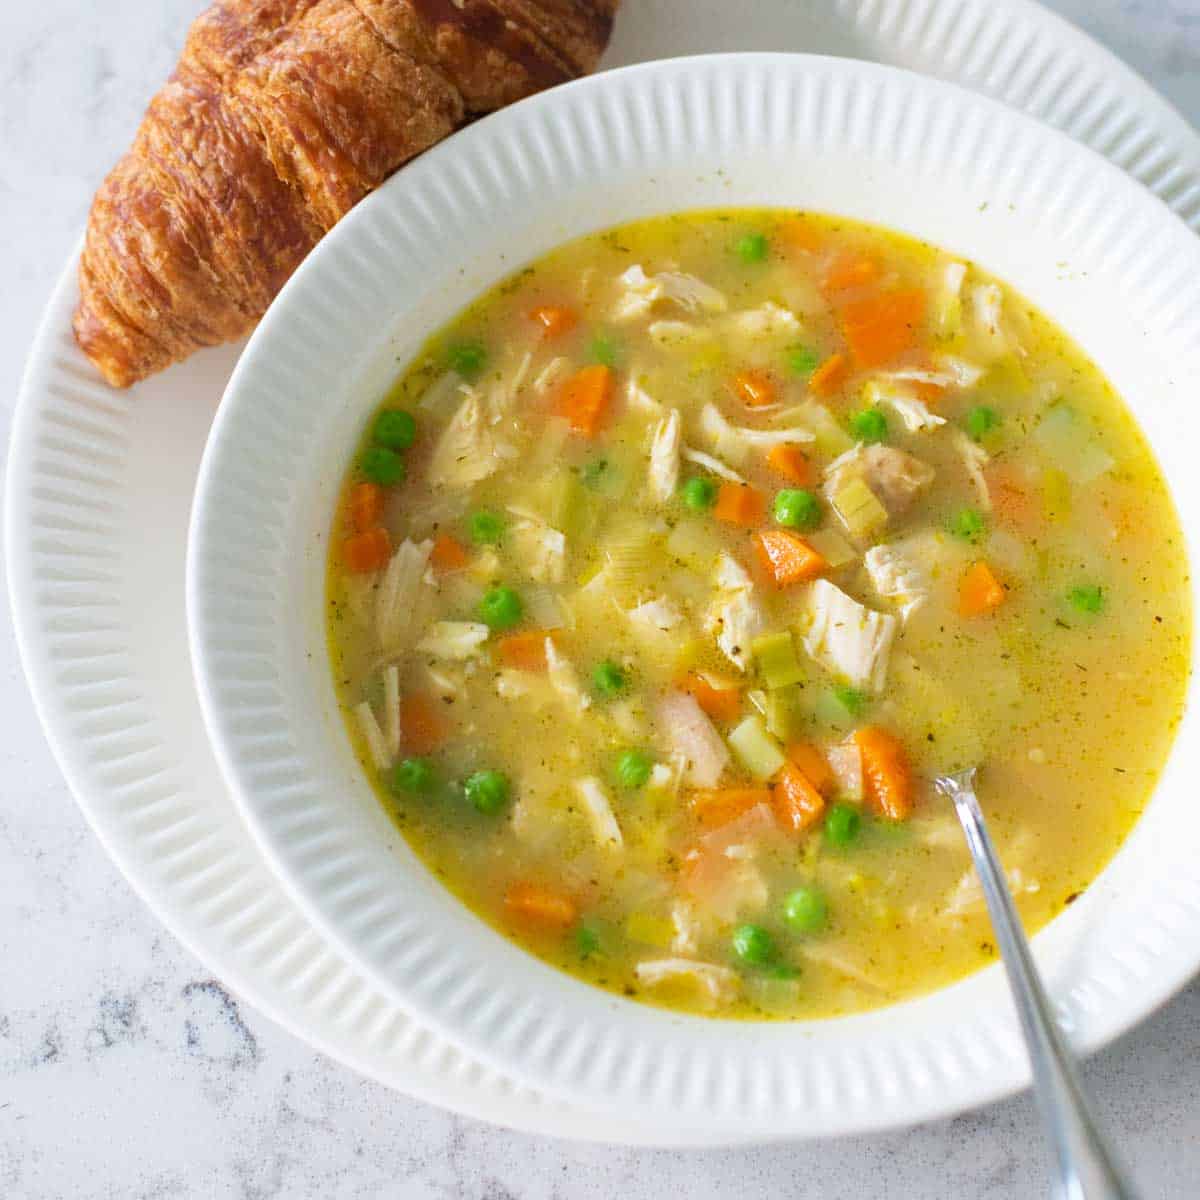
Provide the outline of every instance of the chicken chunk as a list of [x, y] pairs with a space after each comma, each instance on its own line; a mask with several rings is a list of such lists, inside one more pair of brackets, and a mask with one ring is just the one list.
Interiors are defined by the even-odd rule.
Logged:
[[515, 449], [499, 439], [491, 427], [485, 407], [479, 396], [473, 392], [462, 403], [443, 432], [433, 452], [428, 471], [429, 482], [435, 487], [446, 487], [465, 490], [491, 475], [504, 461], [515, 454]]
[[728, 659], [743, 672], [749, 668], [751, 643], [766, 627], [766, 617], [756, 596], [752, 579], [742, 566], [727, 553], [719, 557], [715, 580], [718, 593], [705, 621], [706, 630], [715, 636], [718, 646]]
[[656, 426], [650, 450], [649, 483], [652, 498], [661, 503], [666, 503], [673, 497], [677, 489], [680, 469], [682, 420], [678, 409], [672, 409]]
[[840, 491], [848, 479], [856, 475], [861, 478], [886, 509], [890, 517], [902, 516], [917, 498], [933, 481], [935, 473], [932, 467], [907, 452], [888, 446], [859, 444], [833, 462], [826, 470], [827, 494], [832, 495]]
[[804, 646], [811, 657], [832, 674], [846, 681], [852, 686], [878, 694], [885, 686], [888, 661], [899, 623], [896, 617], [869, 609], [825, 579], [818, 579], [811, 586], [808, 597], [808, 625], [803, 634]]
[[381, 649], [388, 654], [400, 650], [414, 623], [414, 615], [420, 606], [433, 544], [429, 539], [418, 544], [406, 539], [396, 550], [384, 573], [376, 595], [376, 627]]
[[886, 545], [878, 545], [868, 550], [863, 560], [876, 592], [882, 597], [896, 602], [903, 623], [924, 604], [930, 592], [931, 582], [923, 568], [894, 547]]
[[670, 691], [659, 701], [656, 716], [661, 735], [674, 753], [679, 755], [686, 763], [684, 778], [691, 785], [699, 787], [716, 787], [729, 762], [730, 755], [725, 743], [709, 719], [692, 696], [678, 691]]
[[602, 846], [613, 849], [621, 849], [624, 844], [622, 833], [607, 793], [601, 781], [593, 776], [576, 781], [575, 791], [587, 815], [597, 841]]

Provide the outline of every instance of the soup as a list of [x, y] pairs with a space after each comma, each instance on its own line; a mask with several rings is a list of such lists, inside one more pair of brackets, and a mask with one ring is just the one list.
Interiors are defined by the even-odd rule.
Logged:
[[1189, 652], [1189, 601], [1183, 541], [1164, 482], [1130, 415], [1093, 365], [1042, 315], [973, 265], [887, 231], [814, 215], [723, 210], [651, 219], [568, 244], [498, 286], [425, 346], [370, 420], [335, 517], [329, 572], [330, 647], [351, 733], [383, 803], [421, 859], [475, 912], [535, 955], [591, 983], [652, 1003], [723, 1016], [826, 1016], [872, 1008], [952, 981], [995, 956], [984, 904], [952, 811], [930, 788], [934, 773], [979, 764], [979, 791], [1025, 924], [1035, 930], [1075, 898], [1110, 858], [1148, 799], [1181, 713]]

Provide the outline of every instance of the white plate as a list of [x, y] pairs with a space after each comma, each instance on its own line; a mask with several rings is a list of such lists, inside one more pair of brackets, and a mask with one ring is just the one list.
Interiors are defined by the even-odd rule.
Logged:
[[[473, 916], [426, 870], [390, 822], [357, 760], [340, 717], [326, 641], [325, 560], [336, 495], [365, 423], [396, 371], [437, 327], [511, 270], [584, 233], [658, 212], [729, 205], [772, 205], [833, 213], [890, 226], [983, 265], [1058, 320], [1126, 398], [1157, 454], [1187, 529], [1200, 527], [1200, 486], [1191, 457], [1200, 429], [1193, 388], [1200, 370], [1200, 243], [1159, 200], [1079, 143], [990, 100], [926, 77], [847, 59], [748, 54], [676, 59], [598, 75], [508, 109], [431, 151], [347, 215], [297, 271], [242, 353], [212, 428], [197, 487], [188, 554], [188, 613], [197, 690], [218, 761], [261, 848], [315, 925], [402, 1006], [505, 1074], [574, 1104], [698, 1132], [734, 1128], [750, 1136], [844, 1134], [905, 1124], [977, 1104], [1014, 1087], [1028, 1068], [999, 964], [951, 987], [877, 1012], [824, 1021], [729, 1022], [677, 1015], [593, 988], [536, 960]], [[1083, 1049], [1104, 1044], [1157, 1006], [1200, 967], [1200, 818], [1191, 783], [1200, 773], [1190, 706], [1163, 778], [1134, 832], [1096, 882], [1033, 941], [1040, 966]]]
[[[184, 541], [193, 484], [211, 417], [237, 356], [237, 347], [205, 352], [123, 396], [101, 387], [73, 344], [68, 323], [76, 295], [74, 255], [49, 306], [30, 356], [13, 430], [6, 507], [9, 580], [22, 655], [41, 719], [73, 792], [101, 840], [133, 885], [175, 935], [245, 1000], [326, 1053], [396, 1089], [482, 1119], [549, 1134], [651, 1144], [754, 1140], [734, 1127], [690, 1137], [669, 1123], [603, 1118], [543, 1100], [480, 1066], [388, 1001], [311, 929], [260, 860], [226, 791], [201, 728], [187, 657], [183, 588]], [[1152, 186], [1195, 226], [1200, 224], [1200, 139], [1138, 76], [1071, 26], [1025, 0], [842, 0], [824, 7], [795, 0], [759, 0], [752, 22], [723, 0], [640, 0], [620, 16], [609, 65], [651, 56], [705, 50], [789, 47], [875, 59], [960, 80], [1034, 113], [1087, 141]]]

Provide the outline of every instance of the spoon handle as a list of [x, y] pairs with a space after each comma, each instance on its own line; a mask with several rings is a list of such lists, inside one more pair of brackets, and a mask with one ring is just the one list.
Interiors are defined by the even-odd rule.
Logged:
[[1059, 1179], [1058, 1200], [1135, 1200], [1136, 1194], [1118, 1167], [1088, 1109], [1073, 1058], [1050, 1007], [1014, 905], [1002, 867], [984, 821], [971, 778], [958, 778], [951, 794], [981, 881], [983, 892], [1029, 1052], [1037, 1101], [1056, 1161]]

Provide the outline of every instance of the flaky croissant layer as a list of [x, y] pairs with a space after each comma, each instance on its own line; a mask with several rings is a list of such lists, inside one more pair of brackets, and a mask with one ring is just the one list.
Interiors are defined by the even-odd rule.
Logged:
[[477, 115], [593, 69], [608, 40], [617, 0], [219, 0], [195, 20], [173, 77], [152, 100], [131, 148], [105, 180], [93, 201], [79, 274], [80, 299], [74, 318], [75, 339], [111, 385], [125, 387], [204, 347], [245, 335], [321, 235], [397, 168]]

